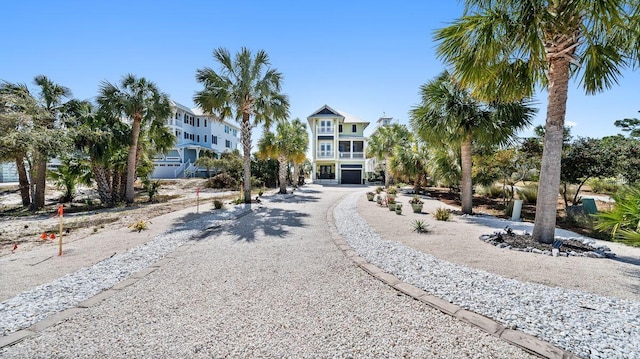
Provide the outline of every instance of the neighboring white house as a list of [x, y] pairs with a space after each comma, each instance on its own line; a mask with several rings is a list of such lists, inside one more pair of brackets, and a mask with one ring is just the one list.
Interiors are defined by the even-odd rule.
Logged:
[[219, 155], [224, 152], [229, 152], [238, 148], [239, 127], [227, 121], [220, 122], [209, 116], [205, 116], [200, 109], [192, 109], [172, 101], [173, 113], [172, 117], [166, 120], [165, 124], [172, 130], [177, 139], [177, 143], [173, 149], [164, 154], [159, 154], [154, 160], [154, 171], [151, 178], [177, 178], [195, 175], [204, 170], [196, 167], [193, 163], [206, 151], [212, 151]]
[[335, 184], [363, 184], [365, 179], [365, 159], [366, 139], [363, 134], [369, 123], [342, 111], [335, 110], [328, 106], [324, 105], [307, 118], [312, 134], [311, 140], [312, 168], [311, 177], [314, 183]]
[[18, 177], [17, 168], [15, 162], [7, 162], [3, 163], [0, 163], [0, 183], [14, 182], [18, 182]]

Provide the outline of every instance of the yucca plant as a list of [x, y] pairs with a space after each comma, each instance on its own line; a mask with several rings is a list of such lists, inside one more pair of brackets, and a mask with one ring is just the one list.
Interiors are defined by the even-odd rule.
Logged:
[[441, 221], [447, 221], [449, 220], [451, 215], [451, 211], [448, 209], [441, 207], [439, 208], [438, 208], [434, 214], [435, 219]]
[[430, 231], [429, 226], [429, 225], [422, 220], [415, 220], [411, 222], [413, 229], [413, 230], [418, 233], [427, 233]]
[[610, 231], [613, 240], [622, 242], [634, 246], [640, 246], [640, 184], [635, 186], [625, 187], [611, 197], [615, 200], [612, 210], [596, 214], [596, 224], [595, 229], [602, 231]]

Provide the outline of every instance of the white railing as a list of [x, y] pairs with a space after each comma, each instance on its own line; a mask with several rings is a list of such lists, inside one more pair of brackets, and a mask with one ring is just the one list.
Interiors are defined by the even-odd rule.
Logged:
[[178, 178], [180, 173], [182, 172], [185, 166], [185, 165], [183, 162], [178, 168], [174, 170], [174, 178]]
[[339, 152], [339, 158], [344, 159], [363, 159], [364, 157], [364, 152]]
[[319, 158], [333, 158], [334, 156], [334, 151], [318, 151], [316, 157]]
[[319, 126], [317, 127], [316, 128], [316, 133], [319, 134], [332, 134], [334, 133], [334, 129], [333, 127]]

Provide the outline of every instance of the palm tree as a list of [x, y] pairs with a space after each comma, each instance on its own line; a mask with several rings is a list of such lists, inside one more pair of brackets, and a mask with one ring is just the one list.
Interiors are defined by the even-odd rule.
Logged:
[[102, 111], [109, 113], [115, 119], [125, 119], [131, 122], [131, 131], [130, 144], [128, 148], [127, 162], [125, 199], [127, 203], [134, 203], [134, 184], [136, 177], [136, 170], [139, 155], [138, 142], [142, 127], [148, 128], [162, 124], [165, 119], [169, 117], [172, 111], [168, 96], [160, 91], [154, 83], [143, 78], [139, 78], [129, 73], [121, 79], [119, 87], [106, 81], [101, 83], [97, 99]]
[[[34, 78], [34, 83], [40, 87], [40, 96], [41, 104], [46, 114], [44, 117], [39, 119], [41, 123], [39, 123], [40, 127], [46, 132], [53, 129], [56, 125], [56, 121], [59, 120], [60, 112], [63, 104], [62, 99], [71, 97], [71, 91], [69, 88], [56, 84], [44, 75], [39, 75]], [[50, 155], [38, 150], [35, 161], [35, 170], [36, 174], [35, 183], [36, 187], [34, 202], [34, 209], [38, 209], [43, 207], [45, 202], [46, 172], [46, 165]]]
[[287, 168], [288, 162], [301, 157], [308, 149], [308, 137], [306, 127], [298, 118], [290, 122], [284, 121], [277, 123], [275, 133], [266, 130], [264, 136], [258, 141], [258, 154], [262, 159], [273, 158], [277, 159], [279, 163], [279, 178], [280, 188], [279, 193], [286, 194], [287, 180]]
[[288, 114], [289, 104], [288, 97], [280, 92], [281, 86], [282, 74], [274, 69], [269, 68], [270, 64], [268, 56], [265, 51], [260, 50], [253, 56], [250, 50], [243, 47], [232, 59], [228, 50], [224, 48], [215, 49], [212, 56], [221, 65], [221, 69], [217, 72], [207, 67], [197, 70], [196, 80], [204, 86], [203, 90], [196, 92], [194, 101], [206, 114], [213, 115], [221, 121], [230, 118], [237, 120], [241, 123], [241, 140], [243, 148], [244, 196], [245, 203], [251, 203], [251, 131], [258, 124], [264, 122], [267, 128], [271, 120], [284, 121]]
[[598, 1], [484, 0], [467, 0], [464, 15], [448, 27], [435, 31], [435, 39], [440, 42], [437, 49], [439, 57], [454, 67], [454, 72], [463, 84], [472, 86], [475, 93], [489, 99], [519, 99], [531, 96], [538, 84], [548, 89], [548, 100], [543, 153], [533, 238], [541, 242], [550, 243], [554, 240], [564, 125], [569, 80], [571, 76], [578, 77], [587, 94], [595, 94], [616, 84], [623, 68], [637, 66], [640, 44], [639, 0]]
[[526, 102], [494, 103], [482, 103], [475, 99], [468, 90], [465, 89], [446, 71], [421, 87], [422, 103], [411, 110], [411, 125], [426, 142], [445, 145], [449, 143], [460, 148], [462, 179], [462, 189], [461, 193], [462, 213], [471, 214], [473, 205], [472, 184], [472, 144], [493, 145], [507, 142], [516, 134], [518, 130], [530, 124], [534, 111]]
[[412, 181], [414, 185], [414, 191], [417, 195], [421, 191], [423, 182], [426, 184], [427, 169], [429, 156], [426, 145], [416, 140], [412, 137], [406, 146], [396, 146], [390, 162], [390, 168], [393, 175], [404, 180]]
[[404, 145], [408, 142], [410, 135], [406, 126], [398, 124], [392, 124], [377, 128], [371, 136], [367, 144], [366, 153], [366, 157], [375, 157], [376, 159], [385, 161], [385, 187], [388, 188], [391, 183], [391, 159], [394, 147], [401, 145]]

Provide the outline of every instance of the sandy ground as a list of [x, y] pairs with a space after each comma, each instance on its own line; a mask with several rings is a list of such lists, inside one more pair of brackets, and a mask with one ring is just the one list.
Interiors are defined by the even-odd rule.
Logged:
[[[162, 195], [176, 195], [180, 197], [165, 203], [149, 204], [137, 206], [116, 208], [64, 215], [63, 229], [70, 227], [74, 229], [63, 235], [63, 255], [58, 257], [59, 243], [59, 216], [39, 215], [15, 218], [9, 217], [0, 218], [0, 233], [2, 237], [2, 244], [0, 248], [0, 301], [5, 300], [33, 287], [44, 284], [84, 267], [90, 266], [117, 253], [125, 252], [152, 239], [157, 235], [171, 228], [189, 215], [199, 212], [212, 211], [212, 198], [228, 198], [234, 194], [205, 189], [200, 190], [198, 207], [196, 202], [195, 187], [191, 188], [197, 181], [185, 180], [180, 186], [169, 185], [160, 190]], [[138, 233], [127, 226], [141, 220], [148, 221], [148, 229]], [[56, 240], [40, 240], [40, 233], [55, 229]], [[15, 196], [4, 196], [0, 201], [6, 204], [11, 202]], [[18, 249], [12, 251], [14, 242], [18, 244]]]
[[[367, 200], [364, 191], [358, 203], [358, 213], [384, 238], [397, 241], [445, 260], [494, 273], [519, 280], [581, 290], [603, 295], [636, 300], [640, 300], [640, 249], [609, 242], [605, 243], [618, 255], [618, 259], [566, 258], [557, 258], [496, 248], [479, 240], [478, 236], [509, 226], [514, 229], [531, 229], [531, 223], [517, 223], [483, 217], [463, 218], [455, 215], [449, 222], [436, 221], [431, 215], [438, 208], [447, 206], [435, 200], [426, 200], [422, 214], [413, 214], [408, 203], [410, 196], [400, 195], [398, 199], [404, 206], [402, 215], [398, 215]], [[67, 216], [66, 221], [90, 221], [114, 216], [113, 222], [75, 230], [64, 237], [63, 256], [57, 256], [57, 240], [41, 241], [36, 234], [27, 237], [27, 242], [21, 242], [14, 254], [7, 245], [0, 252], [0, 302], [32, 287], [49, 282], [65, 274], [96, 263], [116, 253], [125, 251], [150, 240], [189, 214], [195, 212], [195, 193], [184, 188], [175, 190], [183, 192], [183, 198], [169, 203], [125, 209], [115, 209]], [[41, 228], [57, 226], [58, 218], [40, 216], [8, 220], [3, 217], [0, 223], [0, 232], [4, 233], [9, 230], [38, 232]], [[422, 219], [430, 225], [431, 233], [417, 235], [410, 223], [415, 219]], [[149, 229], [140, 233], [134, 232], [126, 226], [139, 219], [150, 220]], [[211, 198], [221, 193], [202, 191], [201, 211], [212, 210]], [[557, 235], [573, 236], [562, 230], [557, 230]]]
[[[640, 249], [616, 243], [605, 242], [618, 257], [616, 260], [572, 257], [554, 257], [497, 248], [478, 239], [481, 234], [487, 234], [508, 226], [514, 229], [532, 231], [532, 224], [528, 223], [506, 221], [493, 218], [452, 216], [452, 220], [445, 222], [435, 220], [432, 215], [439, 207], [458, 209], [432, 199], [424, 199], [425, 203], [421, 214], [413, 213], [409, 202], [411, 196], [399, 195], [398, 199], [403, 205], [402, 215], [397, 215], [386, 208], [380, 207], [374, 202], [368, 202], [364, 192], [357, 204], [358, 212], [383, 238], [400, 242], [415, 249], [431, 254], [441, 259], [498, 274], [505, 277], [552, 286], [575, 289], [602, 295], [635, 300], [640, 300]], [[411, 221], [421, 219], [430, 225], [431, 232], [424, 234], [414, 233]], [[579, 235], [558, 229], [555, 235], [569, 237]]]

